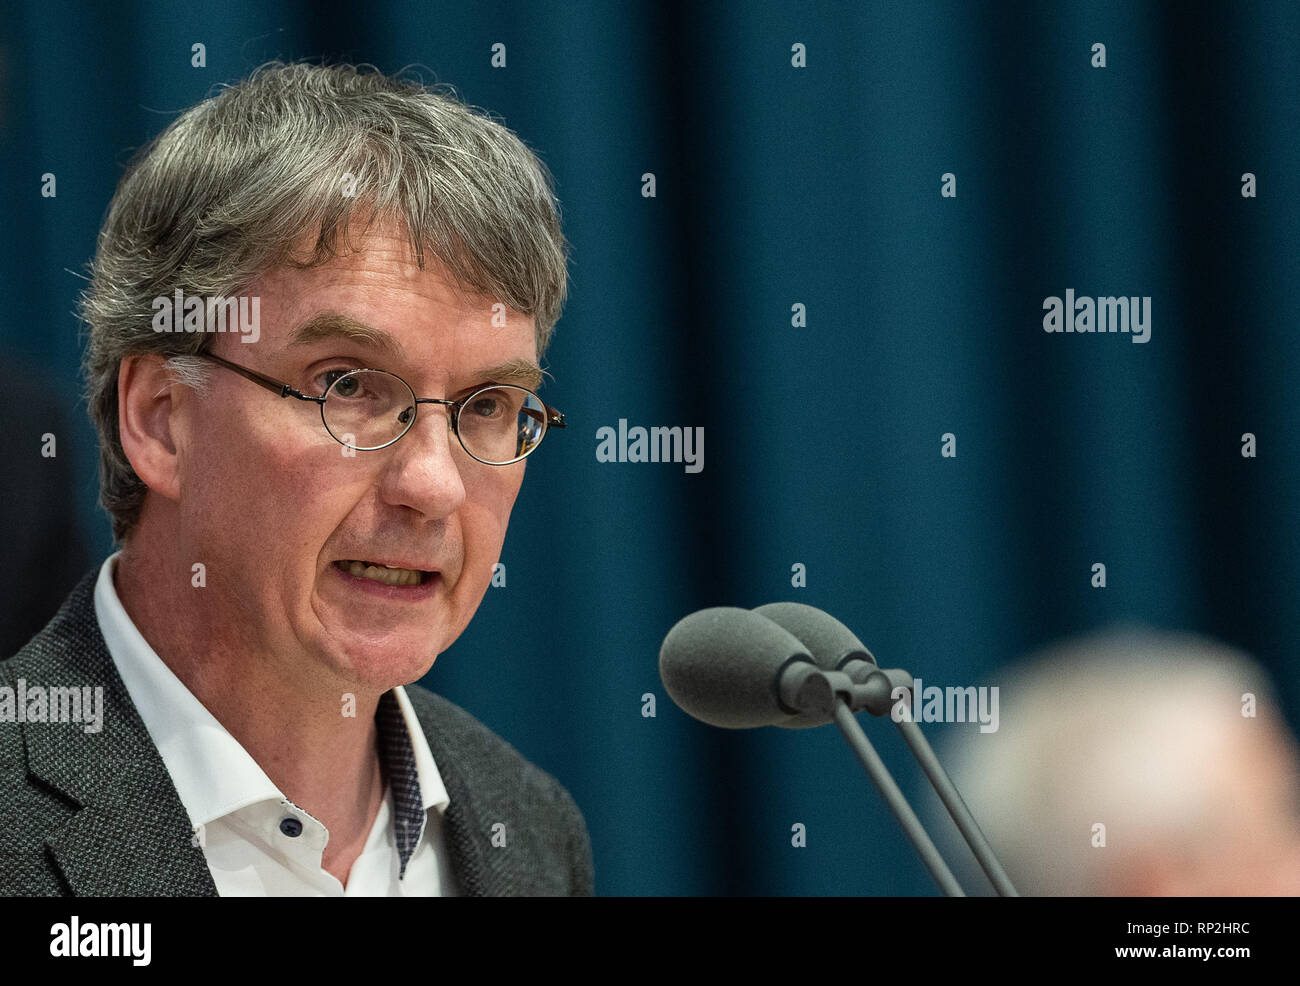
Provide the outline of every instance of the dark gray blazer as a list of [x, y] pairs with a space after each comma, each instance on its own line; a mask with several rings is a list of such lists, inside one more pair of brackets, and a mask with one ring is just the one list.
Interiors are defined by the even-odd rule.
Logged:
[[[89, 735], [77, 723], [0, 723], [0, 895], [155, 896], [215, 896], [217, 892], [201, 849], [194, 844], [192, 827], [169, 774], [121, 680], [98, 626], [92, 602], [98, 568], [84, 577], [49, 624], [14, 656], [0, 663], [0, 687], [16, 688], [19, 677], [29, 686], [104, 687], [103, 731]], [[472, 896], [593, 894], [593, 864], [585, 822], [567, 790], [465, 711], [420, 686], [406, 688], [451, 799], [442, 821], [451, 864], [461, 892]], [[492, 846], [492, 826], [505, 823], [505, 847]]]

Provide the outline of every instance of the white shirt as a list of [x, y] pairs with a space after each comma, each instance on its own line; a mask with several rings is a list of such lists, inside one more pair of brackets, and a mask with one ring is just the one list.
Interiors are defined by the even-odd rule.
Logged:
[[349, 872], [346, 888], [320, 865], [329, 834], [321, 822], [288, 800], [247, 752], [156, 654], [126, 613], [115, 590], [112, 571], [120, 552], [111, 555], [100, 568], [94, 599], [97, 621], [117, 670], [168, 771], [193, 826], [220, 896], [453, 896], [457, 891], [444, 839], [442, 819], [450, 800], [422, 729], [402, 686], [391, 690], [409, 738], [422, 806], [418, 839], [402, 876], [394, 819], [397, 809], [391, 784], [386, 784], [383, 801], [364, 848]]

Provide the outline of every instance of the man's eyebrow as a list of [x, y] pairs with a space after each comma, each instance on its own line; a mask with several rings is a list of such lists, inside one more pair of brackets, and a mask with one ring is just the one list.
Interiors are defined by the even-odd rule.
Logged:
[[288, 347], [303, 346], [332, 339], [344, 339], [368, 345], [398, 360], [404, 359], [405, 351], [396, 338], [386, 331], [370, 326], [348, 315], [334, 311], [324, 311], [313, 316], [296, 328], [291, 334], [287, 344]]
[[536, 392], [543, 382], [544, 371], [534, 362], [521, 358], [512, 358], [493, 366], [477, 371], [473, 375], [475, 379], [505, 384], [515, 384]]
[[[397, 360], [405, 361], [405, 350], [393, 335], [383, 330], [368, 325], [346, 314], [335, 311], [324, 311], [313, 316], [294, 330], [287, 343], [288, 347], [304, 346], [333, 339], [344, 339], [368, 345]], [[468, 374], [476, 381], [515, 384], [536, 391], [543, 383], [544, 373], [540, 366], [528, 359], [516, 357]]]

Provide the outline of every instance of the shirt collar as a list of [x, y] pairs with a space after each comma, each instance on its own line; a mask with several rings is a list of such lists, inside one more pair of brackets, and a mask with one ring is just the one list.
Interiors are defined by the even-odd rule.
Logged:
[[[101, 566], [94, 597], [97, 619], [108, 649], [134, 705], [157, 748], [193, 824], [205, 825], [247, 806], [267, 800], [285, 801], [285, 797], [251, 756], [157, 655], [128, 616], [114, 588], [113, 571], [120, 552], [113, 553]], [[430, 808], [446, 813], [449, 797], [425, 735], [403, 686], [398, 686], [381, 696], [376, 715], [381, 766], [393, 797], [395, 833], [403, 872], [418, 843]]]

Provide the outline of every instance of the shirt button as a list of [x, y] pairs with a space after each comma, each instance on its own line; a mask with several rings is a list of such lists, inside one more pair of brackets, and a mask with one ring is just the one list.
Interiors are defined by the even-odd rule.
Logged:
[[285, 817], [280, 823], [279, 827], [281, 832], [288, 837], [295, 838], [302, 834], [303, 826], [300, 820], [294, 817]]

